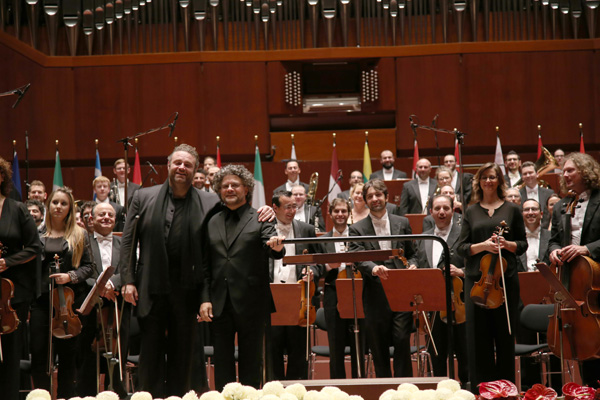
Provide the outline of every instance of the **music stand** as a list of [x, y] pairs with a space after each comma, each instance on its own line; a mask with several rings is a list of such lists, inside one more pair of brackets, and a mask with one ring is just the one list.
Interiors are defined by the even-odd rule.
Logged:
[[106, 283], [110, 277], [114, 274], [115, 268], [116, 267], [110, 266], [102, 272], [98, 279], [94, 284], [81, 306], [81, 307], [76, 311], [82, 315], [88, 315], [93, 308], [96, 302], [95, 300], [100, 297], [99, 293], [100, 289], [105, 287]]
[[[352, 283], [352, 279], [348, 278], [344, 279], [336, 279], [337, 307], [341, 319], [354, 319]], [[362, 319], [364, 318], [364, 312], [362, 300], [363, 280], [360, 278], [354, 278], [355, 286], [357, 314], [357, 318]]]
[[413, 234], [421, 234], [423, 231], [423, 221], [426, 216], [428, 215], [425, 214], [407, 214], [403, 215], [409, 220], [409, 222]]
[[301, 287], [299, 283], [271, 283], [270, 286], [273, 298], [275, 304], [276, 312], [271, 314], [271, 326], [297, 326], [299, 321], [299, 313], [301, 305]]
[[524, 305], [533, 304], [542, 304], [545, 298], [549, 297], [550, 291], [550, 286], [547, 281], [539, 271], [535, 271], [531, 272], [520, 272], [518, 273], [520, 288], [520, 296]]
[[[446, 309], [445, 292], [445, 283], [443, 274], [441, 269], [435, 268], [429, 269], [403, 270], [388, 270], [388, 279], [380, 279], [391, 310], [395, 312], [404, 312], [411, 311], [416, 313], [427, 311], [442, 311]], [[417, 352], [420, 352], [420, 343], [418, 331], [419, 327], [417, 317]], [[417, 357], [417, 370], [421, 373], [420, 353]]]

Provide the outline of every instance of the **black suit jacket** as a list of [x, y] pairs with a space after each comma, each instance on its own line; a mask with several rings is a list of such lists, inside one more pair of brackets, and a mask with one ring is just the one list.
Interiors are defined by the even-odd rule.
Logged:
[[[508, 188], [512, 187], [510, 183], [510, 179], [507, 173], [506, 175], [505, 173], [504, 178], [505, 182]], [[519, 175], [522, 179], [522, 176], [520, 172], [519, 171]]]
[[202, 302], [211, 302], [214, 317], [218, 317], [222, 314], [228, 296], [236, 315], [262, 315], [275, 310], [269, 284], [269, 267], [268, 258], [282, 258], [285, 252], [274, 252], [266, 243], [269, 238], [277, 235], [274, 224], [267, 222], [259, 222], [256, 210], [248, 206], [243, 210], [235, 231], [227, 243], [225, 223], [225, 211], [219, 211], [213, 216], [209, 216], [205, 224], [209, 228], [206, 229], [203, 250], [203, 259], [204, 281], [201, 297]]
[[[433, 240], [423, 240], [418, 243], [417, 248], [417, 266], [420, 268], [444, 268], [444, 262], [443, 255], [435, 266], [432, 261]], [[452, 226], [448, 237], [446, 241], [447, 244], [450, 249], [450, 262], [458, 268], [464, 268], [464, 259], [458, 255], [456, 250], [461, 228], [456, 219], [454, 218], [452, 222]], [[425, 234], [434, 235], [434, 227], [433, 227], [422, 233]]]
[[[121, 286], [121, 280], [118, 265], [120, 258], [121, 238], [117, 236], [113, 235], [112, 246], [111, 265], [115, 267], [115, 271], [109, 280], [111, 281], [115, 290], [120, 292]], [[96, 266], [97, 277], [103, 272], [102, 260], [99, 245], [97, 240], [93, 234], [89, 235], [93, 259]], [[90, 287], [97, 281], [94, 279], [88, 279], [87, 282]]]
[[[127, 200], [128, 204], [129, 204], [135, 192], [141, 188], [141, 186], [128, 180], [127, 183]], [[111, 182], [111, 186], [110, 184], [111, 191], [116, 190], [117, 190], [118, 193], [118, 186], [115, 182]]]
[[[400, 215], [411, 214], [419, 214], [423, 213], [424, 204], [422, 204], [418, 181], [416, 180], [412, 180], [404, 184], [401, 196], [401, 200], [399, 208]], [[432, 196], [437, 186], [437, 181], [431, 177], [429, 180], [429, 188], [428, 197]]]
[[[121, 254], [118, 267], [123, 285], [130, 284], [135, 284], [137, 288], [139, 297], [137, 304], [137, 317], [147, 316], [152, 304], [150, 297], [150, 281], [158, 276], [155, 272], [162, 268], [168, 268], [168, 265], [157, 265], [157, 238], [153, 236], [152, 217], [158, 195], [163, 184], [138, 190], [134, 195], [128, 214], [121, 242]], [[199, 245], [202, 222], [207, 214], [219, 201], [218, 197], [214, 194], [203, 192], [192, 187], [191, 197], [199, 203], [202, 211], [200, 215], [194, 216], [194, 236], [191, 240], [197, 240]], [[134, 222], [139, 215], [136, 237], [134, 239]], [[200, 270], [203, 260], [195, 260], [196, 269]], [[139, 242], [139, 260], [134, 250]], [[168, 230], [165, 228], [165, 237], [168, 237]], [[164, 221], [160, 222], [164, 225]]]
[[[591, 258], [596, 261], [600, 261], [600, 189], [594, 189], [591, 193], [585, 215], [580, 244], [586, 246], [590, 252]], [[551, 237], [549, 247], [549, 252], [562, 248], [562, 239], [564, 234], [564, 230], [562, 214], [565, 205], [569, 202], [570, 198], [565, 197], [555, 204], [553, 210]]]
[[337, 195], [338, 198], [341, 198], [345, 200], [349, 200], [350, 194], [350, 190], [345, 190]]
[[461, 187], [464, 187], [464, 200], [460, 201], [464, 204], [463, 207], [465, 207], [469, 204], [471, 196], [472, 190], [472, 182], [474, 175], [470, 173], [463, 173], [463, 178], [462, 182], [457, 178], [456, 188], [454, 186], [455, 194], [460, 198]]
[[[403, 171], [394, 168], [393, 171], [392, 180], [405, 179], [407, 178], [407, 174]], [[383, 169], [371, 173], [370, 180], [377, 179], [379, 179], [384, 180]]]
[[[548, 250], [549, 246], [549, 242], [551, 235], [550, 231], [542, 227], [540, 231], [540, 236], [538, 257], [542, 262], [549, 263], [549, 254]], [[520, 263], [519, 268], [519, 272], [527, 272], [527, 252], [526, 252], [519, 256]]]
[[[274, 194], [280, 191], [286, 191], [286, 183], [284, 183], [276, 188], [273, 192], [273, 194]], [[300, 181], [299, 184], [303, 186], [305, 188], [306, 192], [307, 194], [309, 190], [309, 185], [305, 183]]]
[[325, 232], [325, 222], [320, 207], [312, 206], [305, 203], [303, 207], [304, 209], [304, 220], [303, 222], [309, 225], [312, 225], [314, 231], [315, 223], [315, 218], [318, 218], [318, 222], [317, 226], [318, 226], [320, 232]]
[[[555, 193], [553, 190], [541, 187], [538, 186], [538, 195], [540, 207], [542, 212], [543, 212], [542, 219], [541, 223], [542, 229], [547, 229], [551, 220], [551, 216], [549, 214], [547, 207], [547, 201], [550, 196]], [[524, 187], [519, 190], [521, 197], [521, 205], [527, 200], [527, 196], [526, 187]]]

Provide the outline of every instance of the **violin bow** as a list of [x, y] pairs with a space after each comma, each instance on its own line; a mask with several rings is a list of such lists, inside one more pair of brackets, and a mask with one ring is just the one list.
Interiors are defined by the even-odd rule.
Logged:
[[507, 317], [508, 329], [509, 335], [512, 335], [510, 318], [508, 304], [508, 299], [506, 289], [506, 284], [504, 272], [503, 260], [499, 241], [499, 237], [504, 235], [503, 234], [508, 231], [508, 228], [506, 222], [502, 221], [500, 226], [497, 231], [497, 241], [499, 257], [501, 275], [502, 279], [503, 289], [505, 302], [505, 308]]

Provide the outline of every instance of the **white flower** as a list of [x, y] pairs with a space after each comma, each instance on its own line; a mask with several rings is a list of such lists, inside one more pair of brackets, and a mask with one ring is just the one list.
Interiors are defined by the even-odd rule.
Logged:
[[225, 385], [222, 392], [223, 397], [228, 400], [240, 400], [244, 399], [244, 395], [245, 391], [244, 386], [237, 382], [232, 382]]
[[[81, 397], [77, 396], [73, 397], [68, 400], [82, 400]], [[32, 400], [42, 400], [42, 398], [37, 397], [33, 399], [29, 399]]]
[[98, 395], [96, 397], [97, 400], [119, 400], [119, 396], [114, 392], [110, 391], [104, 391], [100, 393], [98, 393]]
[[464, 400], [464, 398], [456, 395], [455, 393], [453, 396], [448, 399], [449, 400]]
[[182, 398], [182, 400], [199, 400], [197, 394], [194, 390], [190, 390], [189, 392], [185, 394]]
[[28, 393], [26, 400], [30, 400], [34, 398], [38, 398], [47, 400], [51, 400], [51, 396], [49, 392], [43, 389], [35, 389]]
[[280, 400], [280, 399], [277, 395], [273, 394], [267, 394], [262, 397], [261, 396], [261, 400]]
[[380, 395], [379, 400], [391, 400], [393, 395], [393, 393], [394, 395], [397, 391], [393, 389], [389, 389]]
[[149, 392], [141, 391], [139, 392], [137, 392], [132, 395], [131, 400], [152, 400], [152, 396]]
[[341, 389], [337, 388], [339, 387], [331, 386], [326, 386], [321, 389], [322, 394], [323, 393], [328, 394], [332, 394], [336, 392], [341, 392]]
[[455, 392], [453, 397], [457, 396], [462, 398], [464, 400], [475, 400], [475, 398], [476, 398], [474, 394], [466, 390], [462, 389], [460, 389]]
[[404, 390], [410, 392], [418, 392], [419, 390], [419, 389], [416, 385], [409, 383], [401, 383], [403, 384], [399, 385], [397, 390], [400, 391]]
[[453, 393], [461, 389], [460, 383], [458, 381], [451, 379], [441, 380], [437, 385], [437, 389], [439, 389], [443, 388], [448, 389]]
[[96, 400], [96, 398], [92, 396], [86, 396], [81, 400]]
[[364, 400], [362, 396], [356, 395], [350, 395], [348, 400]]
[[166, 400], [183, 400], [180, 397], [176, 396], [170, 396], [165, 399]]
[[307, 392], [305, 386], [299, 383], [294, 383], [294, 384], [287, 386], [285, 389], [286, 392], [292, 394], [299, 400], [303, 400], [303, 398]]
[[268, 382], [264, 385], [262, 390], [264, 395], [272, 394], [278, 396], [285, 391], [285, 390], [282, 383], [278, 381], [270, 381], [272, 382]]
[[[224, 396], [221, 393], [217, 391], [208, 391], [210, 392], [206, 392], [201, 395], [199, 400], [225, 400]], [[134, 400], [133, 398], [130, 400]]]
[[436, 392], [436, 400], [446, 400], [453, 396], [453, 391], [447, 388], [438, 386], [438, 387], [435, 392]]
[[297, 397], [293, 394], [286, 391], [285, 391], [278, 397], [282, 400], [297, 400]]
[[330, 400], [329, 396], [327, 394], [319, 392], [315, 390], [310, 390], [304, 395], [304, 399], [302, 400]]
[[398, 391], [393, 391], [395, 392], [391, 394], [390, 400], [410, 400], [412, 392], [410, 392], [406, 390], [400, 390]]

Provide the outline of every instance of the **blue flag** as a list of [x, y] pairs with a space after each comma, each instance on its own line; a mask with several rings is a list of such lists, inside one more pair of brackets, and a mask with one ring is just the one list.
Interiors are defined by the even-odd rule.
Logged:
[[19, 198], [22, 199], [22, 189], [21, 185], [20, 172], [18, 158], [16, 150], [14, 152], [12, 166], [12, 180], [14, 189], [16, 190], [19, 195]]
[[[98, 149], [96, 149], [96, 158], [95, 165], [94, 178], [96, 178], [100, 176], [102, 176], [101, 166], [99, 154]], [[93, 200], [95, 201], [96, 199], [96, 195], [94, 191], [93, 196]]]

